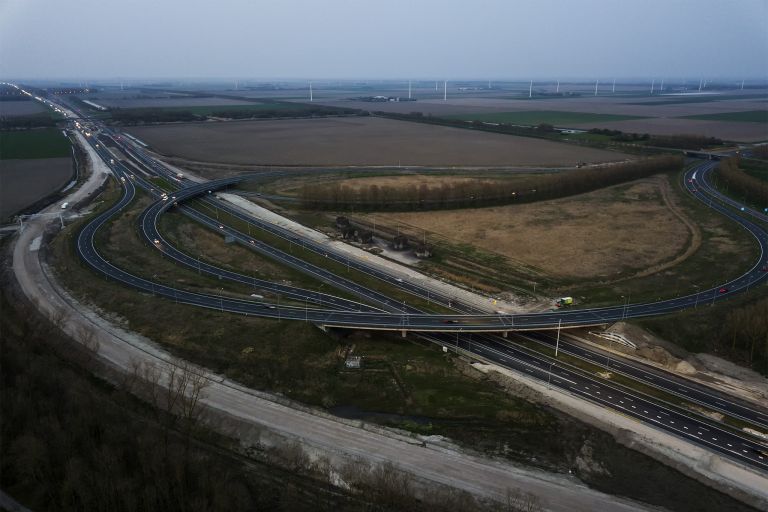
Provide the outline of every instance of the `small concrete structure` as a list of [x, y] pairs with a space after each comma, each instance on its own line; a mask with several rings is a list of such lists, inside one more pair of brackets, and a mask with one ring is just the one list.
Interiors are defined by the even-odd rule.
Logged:
[[345, 361], [345, 367], [349, 369], [360, 369], [362, 366], [362, 356], [349, 356]]
[[393, 250], [406, 250], [409, 246], [409, 242], [408, 238], [404, 235], [398, 235], [393, 238], [392, 244]]

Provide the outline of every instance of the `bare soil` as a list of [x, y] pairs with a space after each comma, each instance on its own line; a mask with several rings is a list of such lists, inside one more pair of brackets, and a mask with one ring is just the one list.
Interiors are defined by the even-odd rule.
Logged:
[[478, 209], [416, 213], [376, 214], [378, 222], [391, 225], [402, 223], [435, 233], [455, 243], [470, 244], [505, 257], [511, 262], [537, 268], [549, 275], [570, 278], [610, 278], [620, 273], [639, 272], [651, 268], [657, 271], [660, 264], [675, 259], [676, 255], [685, 254], [687, 246], [695, 239], [687, 225], [669, 203], [664, 191], [670, 185], [665, 178], [654, 178], [608, 188], [574, 197], [538, 203]]
[[24, 159], [3, 160], [0, 166], [0, 221], [8, 217], [63, 187], [73, 176], [72, 158]]
[[128, 131], [164, 154], [197, 160], [241, 164], [346, 166], [351, 165], [420, 166], [438, 165], [459, 166], [569, 166], [581, 161], [599, 162], [622, 160], [627, 156], [616, 152], [574, 146], [543, 140], [376, 118], [354, 118], [233, 122], [135, 127]]

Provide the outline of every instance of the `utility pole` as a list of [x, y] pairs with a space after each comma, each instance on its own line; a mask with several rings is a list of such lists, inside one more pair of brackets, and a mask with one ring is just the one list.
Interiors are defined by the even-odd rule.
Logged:
[[558, 322], [558, 330], [556, 342], [555, 357], [556, 358], [557, 358], [559, 349], [559, 344], [561, 329], [561, 319], [559, 319]]

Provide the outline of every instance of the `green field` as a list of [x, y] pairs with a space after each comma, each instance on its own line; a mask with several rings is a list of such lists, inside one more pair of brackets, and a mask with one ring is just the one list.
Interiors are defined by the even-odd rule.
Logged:
[[689, 96], [660, 96], [658, 101], [648, 102], [625, 103], [629, 105], [640, 105], [644, 106], [657, 105], [667, 105], [697, 103], [704, 103], [728, 100], [745, 100], [743, 99], [766, 100], [766, 94], [742, 94], [722, 95], [718, 94], [700, 95], [693, 93]]
[[471, 121], [475, 121], [529, 125], [538, 125], [544, 123], [559, 126], [564, 126], [595, 122], [604, 122], [619, 121], [637, 119], [642, 119], [643, 117], [636, 116], [601, 114], [558, 111], [521, 111], [519, 112], [509, 112], [487, 113], [470, 114], [454, 116], [447, 116], [450, 118]]
[[61, 130], [53, 128], [16, 131], [0, 131], [0, 160], [7, 159], [29, 159], [65, 157], [70, 155], [70, 140], [61, 134]]
[[747, 122], [764, 123], [768, 123], [768, 110], [755, 110], [751, 111], [730, 112], [715, 114], [706, 114], [686, 116], [683, 119], [694, 119], [720, 121]]

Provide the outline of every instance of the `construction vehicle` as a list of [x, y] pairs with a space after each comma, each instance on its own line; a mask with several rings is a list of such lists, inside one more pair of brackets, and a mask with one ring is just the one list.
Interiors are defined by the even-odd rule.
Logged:
[[555, 305], [558, 307], [562, 307], [571, 306], [573, 303], [573, 298], [571, 297], [562, 297], [557, 300]]

